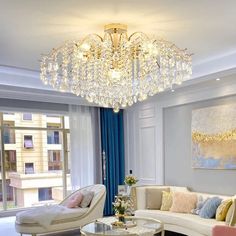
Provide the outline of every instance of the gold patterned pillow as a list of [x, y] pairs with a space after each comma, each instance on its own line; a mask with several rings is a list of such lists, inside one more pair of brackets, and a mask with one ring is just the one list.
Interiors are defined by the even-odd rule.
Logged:
[[161, 209], [159, 210], [164, 211], [169, 211], [170, 207], [171, 209], [172, 203], [172, 192], [168, 192], [164, 191], [162, 193], [162, 202]]
[[216, 220], [219, 221], [224, 221], [226, 217], [227, 213], [229, 209], [232, 204], [232, 199], [228, 199], [228, 200], [223, 201], [217, 209], [216, 214]]
[[226, 224], [230, 226], [234, 226], [236, 223], [236, 209], [235, 211], [236, 207], [236, 199], [231, 200], [233, 201], [233, 202], [228, 211], [226, 217]]

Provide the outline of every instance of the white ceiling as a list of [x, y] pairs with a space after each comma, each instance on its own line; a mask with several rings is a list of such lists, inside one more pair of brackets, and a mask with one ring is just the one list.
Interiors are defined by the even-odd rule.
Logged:
[[65, 40], [79, 38], [90, 33], [94, 33], [103, 34], [103, 24], [114, 22], [124, 23], [128, 25], [129, 34], [135, 31], [142, 31], [148, 34], [158, 35], [174, 43], [181, 48], [188, 48], [190, 53], [194, 53], [193, 60], [194, 70], [201, 68], [206, 71], [206, 65], [209, 64], [207, 68], [209, 73], [229, 68], [236, 67], [236, 0], [230, 0], [132, 0], [51, 0], [0, 0], [0, 65], [29, 69], [39, 71], [39, 66], [40, 54], [49, 52], [54, 47], [61, 45]]

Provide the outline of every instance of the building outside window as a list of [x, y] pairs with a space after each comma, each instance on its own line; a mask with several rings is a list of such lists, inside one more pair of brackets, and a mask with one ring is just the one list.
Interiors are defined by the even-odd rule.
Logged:
[[12, 144], [16, 142], [15, 137], [15, 130], [10, 129], [6, 128], [4, 128], [3, 136], [4, 138], [4, 143], [7, 144]]
[[[7, 197], [7, 201], [11, 201], [11, 203], [14, 199], [13, 194], [13, 189], [10, 185], [10, 180], [6, 180], [6, 189]], [[2, 203], [3, 199], [3, 196], [1, 192], [0, 193], [0, 200]], [[0, 189], [2, 189], [2, 180], [0, 180]]]
[[34, 174], [34, 163], [25, 163], [25, 174]]
[[48, 170], [62, 170], [61, 154], [61, 151], [57, 150], [49, 150], [48, 153]]
[[47, 132], [47, 143], [50, 144], [60, 144], [60, 142], [59, 131], [51, 131], [51, 130]]
[[23, 115], [23, 120], [26, 121], [31, 121], [32, 119], [32, 114], [30, 113], [23, 113], [22, 117]]
[[16, 172], [17, 169], [16, 164], [16, 150], [6, 150], [5, 153], [5, 170], [11, 172]]
[[24, 135], [24, 148], [28, 149], [32, 149], [33, 147], [33, 136], [31, 135]]
[[[45, 114], [35, 114], [28, 116], [20, 112], [8, 113], [0, 113], [0, 130], [3, 134], [4, 140], [3, 144], [0, 143], [0, 150], [3, 154], [3, 161], [0, 154], [0, 211], [6, 211], [10, 209], [25, 207], [34, 207], [42, 204], [42, 201], [59, 202], [66, 196], [65, 194], [70, 185], [70, 173], [68, 169], [70, 165], [69, 159], [69, 127], [68, 118], [58, 115], [49, 116]], [[23, 121], [31, 118], [31, 122]], [[2, 168], [2, 162], [6, 168]], [[2, 180], [3, 173], [5, 177]]]
[[52, 200], [52, 188], [39, 188], [38, 191], [38, 199], [39, 201], [43, 201]]

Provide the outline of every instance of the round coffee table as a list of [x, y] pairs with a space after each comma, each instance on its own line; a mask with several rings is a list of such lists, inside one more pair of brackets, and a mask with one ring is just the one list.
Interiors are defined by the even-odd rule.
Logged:
[[112, 226], [113, 221], [114, 222], [118, 220], [114, 217], [106, 217], [98, 219], [97, 220], [84, 226], [80, 229], [81, 234], [88, 236], [99, 235], [106, 235], [108, 236], [119, 235], [138, 236], [136, 235], [145, 236], [151, 236], [161, 232], [162, 234], [160, 235], [164, 236], [164, 231], [163, 224], [161, 221], [154, 219], [150, 218], [130, 217], [125, 217], [125, 219], [127, 223], [127, 227], [117, 227]]

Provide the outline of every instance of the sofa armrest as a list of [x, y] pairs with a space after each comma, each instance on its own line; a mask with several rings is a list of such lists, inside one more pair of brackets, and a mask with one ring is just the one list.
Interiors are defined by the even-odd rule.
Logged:
[[236, 198], [234, 198], [233, 201], [233, 207], [234, 205], [233, 213], [230, 220], [229, 225], [230, 226], [234, 226], [236, 223]]

